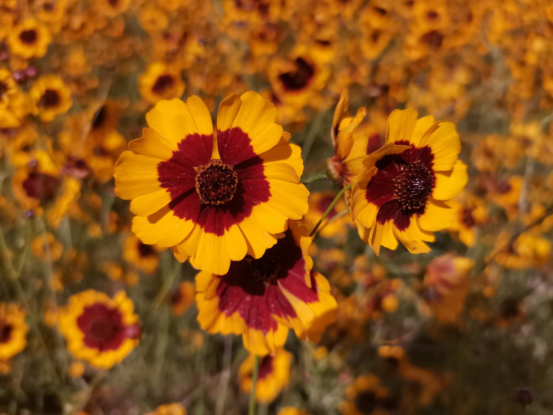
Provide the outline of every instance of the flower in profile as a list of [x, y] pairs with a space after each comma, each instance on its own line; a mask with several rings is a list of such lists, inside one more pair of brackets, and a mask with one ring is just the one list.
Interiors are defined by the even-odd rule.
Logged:
[[474, 266], [474, 262], [468, 258], [454, 256], [450, 254], [446, 254], [438, 257], [433, 260], [428, 267], [427, 275], [424, 280], [424, 288], [422, 294], [425, 302], [420, 305], [422, 310], [428, 312], [436, 317], [440, 322], [449, 323], [453, 323], [464, 308], [464, 302], [470, 288], [470, 272]]
[[513, 269], [524, 269], [538, 267], [547, 264], [550, 258], [551, 248], [551, 244], [549, 240], [538, 236], [533, 235], [527, 232], [512, 240], [512, 236], [506, 232], [502, 232], [498, 237], [496, 243], [497, 246], [494, 252], [489, 256], [499, 264], [506, 268]]
[[275, 246], [267, 250], [263, 256], [258, 259], [248, 256], [241, 261], [232, 263], [228, 272], [220, 276], [202, 272], [196, 276], [197, 302], [199, 311], [198, 320], [201, 327], [211, 333], [232, 334], [242, 335], [245, 347], [252, 353], [259, 355], [273, 354], [285, 343], [289, 329], [294, 329], [299, 337], [309, 337], [311, 328], [321, 331], [320, 323], [328, 320], [328, 316], [335, 312], [337, 305], [330, 293], [330, 286], [324, 277], [319, 274], [310, 272], [313, 265], [312, 259], [308, 256], [308, 249], [311, 242], [307, 229], [291, 221], [289, 229], [284, 233]]
[[158, 266], [158, 252], [154, 246], [145, 244], [139, 240], [136, 236], [131, 234], [126, 239], [123, 248], [123, 259], [137, 269], [150, 274], [156, 270]]
[[172, 309], [173, 315], [179, 316], [185, 313], [190, 307], [194, 302], [196, 292], [194, 283], [189, 281], [184, 281], [179, 284], [176, 290], [171, 297]]
[[179, 403], [174, 403], [170, 404], [166, 404], [158, 406], [155, 411], [149, 413], [146, 415], [187, 415], [187, 411], [185, 407], [181, 406], [183, 405]]
[[8, 42], [11, 52], [18, 56], [26, 59], [43, 57], [46, 53], [51, 40], [51, 36], [46, 26], [33, 19], [26, 19], [12, 29], [8, 38]]
[[231, 261], [241, 261], [247, 254], [256, 259], [277, 242], [277, 235], [285, 231], [288, 219], [300, 219], [308, 210], [307, 200], [309, 192], [300, 182], [303, 166], [299, 147], [288, 143], [289, 136], [275, 123], [276, 111], [273, 105], [254, 92], [247, 92], [240, 97], [233, 95], [223, 100], [220, 106], [215, 135], [208, 109], [198, 97], [190, 97], [186, 103], [178, 100], [160, 102], [146, 117], [150, 127], [144, 130], [144, 136], [128, 144], [131, 151], [124, 152], [117, 163], [115, 173], [115, 193], [123, 199], [132, 200], [130, 208], [136, 216], [133, 221], [133, 231], [144, 243], [172, 247], [177, 259], [184, 261], [189, 258], [192, 265], [208, 273], [223, 275], [228, 272]]
[[178, 98], [182, 95], [185, 89], [185, 85], [183, 81], [179, 69], [161, 62], [153, 62], [148, 67], [144, 73], [139, 78], [139, 90], [142, 97], [149, 102], [154, 104], [161, 100], [165, 100], [169, 99]]
[[369, 145], [369, 138], [359, 128], [366, 114], [365, 108], [360, 108], [354, 117], [349, 116], [349, 95], [346, 89], [342, 93], [335, 111], [331, 133], [332, 140], [335, 154], [327, 160], [327, 169], [331, 178], [344, 187], [356, 181], [363, 165], [363, 160], [368, 153]]
[[103, 293], [92, 290], [86, 290], [70, 297], [68, 304], [59, 314], [59, 327], [66, 340], [68, 349], [76, 359], [81, 359], [99, 368], [108, 369], [122, 361], [139, 343], [140, 327], [138, 316], [134, 312], [134, 305], [122, 290], [112, 298]]
[[385, 415], [390, 413], [394, 413], [397, 405], [395, 401], [391, 399], [389, 390], [380, 384], [380, 380], [374, 375], [369, 374], [360, 376], [346, 390], [346, 396], [347, 400], [341, 404], [341, 413], [345, 415]]
[[72, 105], [71, 90], [58, 75], [45, 75], [36, 80], [31, 87], [30, 92], [30, 96], [33, 102], [37, 112], [43, 122], [50, 122], [58, 115], [67, 112]]
[[28, 327], [25, 321], [25, 317], [26, 313], [18, 306], [14, 304], [0, 303], [0, 362], [4, 361], [8, 361], [23, 350], [26, 346], [26, 338]]
[[372, 247], [378, 256], [381, 246], [396, 250], [399, 239], [411, 253], [420, 253], [429, 252], [430, 248], [424, 242], [434, 242], [433, 232], [441, 230], [451, 225], [454, 212], [447, 202], [459, 194], [467, 181], [466, 166], [456, 158], [460, 150], [460, 141], [454, 125], [448, 122], [435, 122], [431, 115], [417, 120], [417, 110], [393, 111], [387, 122], [386, 145], [367, 156], [357, 182], [353, 185], [352, 200], [352, 211], [361, 238]]
[[[271, 403], [289, 383], [290, 373], [290, 367], [293, 359], [292, 354], [284, 349], [278, 349], [277, 354], [263, 356], [259, 362], [258, 375], [255, 396], [257, 401], [263, 403]], [[250, 393], [253, 383], [252, 379], [255, 357], [255, 355], [249, 355], [240, 366], [239, 371], [239, 376], [240, 386], [243, 392]]]

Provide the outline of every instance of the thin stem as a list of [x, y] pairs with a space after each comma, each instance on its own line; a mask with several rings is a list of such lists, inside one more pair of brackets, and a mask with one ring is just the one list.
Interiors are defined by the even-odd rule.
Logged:
[[313, 239], [316, 239], [320, 234], [325, 227], [334, 221], [346, 215], [349, 211], [349, 209], [347, 208], [342, 211], [338, 213], [328, 220], [318, 231], [314, 236]]
[[330, 213], [334, 207], [345, 193], [350, 189], [352, 188], [353, 184], [354, 183], [352, 183], [342, 189], [337, 195], [322, 216], [313, 229], [310, 233], [309, 236], [313, 236], [316, 232], [319, 227], [326, 218]]
[[319, 172], [302, 180], [302, 183], [305, 184], [309, 184], [322, 180], [330, 180], [326, 174], [326, 172]]
[[255, 356], [252, 378], [252, 388], [250, 392], [249, 406], [249, 410], [248, 414], [251, 415], [255, 415], [255, 401], [256, 389], [258, 377], [259, 361], [260, 359], [258, 355]]

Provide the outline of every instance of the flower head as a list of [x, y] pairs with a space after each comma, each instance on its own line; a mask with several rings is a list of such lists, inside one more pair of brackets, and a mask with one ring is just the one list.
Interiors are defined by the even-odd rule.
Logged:
[[262, 257], [257, 259], [249, 256], [241, 261], [232, 263], [228, 272], [220, 276], [202, 272], [197, 275], [197, 300], [199, 312], [198, 319], [201, 327], [211, 333], [232, 334], [242, 335], [245, 347], [252, 353], [262, 355], [276, 352], [278, 348], [284, 345], [289, 329], [293, 328], [300, 337], [309, 336], [311, 328], [316, 328], [317, 333], [321, 332], [320, 323], [329, 321], [328, 316], [333, 314], [336, 308], [336, 302], [329, 292], [330, 288], [325, 278], [319, 274], [311, 272], [313, 263], [307, 252], [311, 239], [307, 234], [307, 229], [291, 221], [290, 228], [280, 238], [275, 246], [266, 251]]
[[448, 227], [452, 221], [454, 212], [446, 202], [459, 194], [467, 181], [466, 165], [456, 159], [460, 149], [460, 141], [453, 124], [446, 122], [435, 122], [431, 115], [417, 120], [417, 112], [413, 110], [396, 111], [389, 116], [385, 146], [367, 156], [357, 182], [353, 187], [352, 198], [353, 216], [357, 224], [360, 237], [379, 255], [381, 245], [391, 249], [397, 249], [398, 239], [413, 253], [424, 253], [431, 249], [424, 243], [434, 241], [434, 232]]
[[254, 92], [247, 92], [240, 97], [233, 95], [225, 99], [220, 106], [215, 134], [208, 109], [200, 99], [193, 96], [185, 103], [179, 100], [160, 102], [146, 117], [150, 127], [144, 130], [144, 136], [130, 143], [130, 151], [124, 152], [117, 163], [115, 174], [116, 194], [123, 199], [131, 199], [131, 211], [137, 215], [133, 222], [133, 231], [144, 243], [173, 248], [176, 257], [182, 261], [189, 258], [192, 265], [206, 272], [221, 275], [228, 273], [231, 260], [240, 262], [247, 254], [256, 259], [277, 242], [277, 234], [285, 231], [288, 219], [300, 219], [307, 211], [308, 190], [299, 182], [303, 167], [299, 147], [288, 143], [289, 136], [275, 123], [276, 111], [273, 105]]
[[92, 290], [87, 290], [72, 296], [67, 306], [60, 312], [59, 321], [59, 327], [67, 342], [68, 349], [75, 358], [82, 359], [99, 368], [107, 369], [120, 362], [139, 344], [140, 329], [138, 316], [134, 312], [134, 305], [122, 290], [112, 298], [103, 293]]
[[6, 361], [12, 358], [23, 350], [26, 345], [26, 338], [28, 327], [25, 322], [25, 312], [20, 309], [17, 305], [13, 304], [0, 303], [0, 361]]

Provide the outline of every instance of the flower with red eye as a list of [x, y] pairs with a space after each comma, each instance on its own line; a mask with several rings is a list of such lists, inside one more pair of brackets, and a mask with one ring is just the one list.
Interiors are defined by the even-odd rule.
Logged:
[[84, 360], [99, 368], [108, 369], [122, 361], [138, 344], [141, 330], [138, 316], [134, 312], [134, 305], [122, 290], [112, 298], [103, 293], [92, 290], [86, 290], [71, 297], [67, 306], [60, 312], [59, 321], [59, 327], [66, 340], [68, 349], [75, 358]]

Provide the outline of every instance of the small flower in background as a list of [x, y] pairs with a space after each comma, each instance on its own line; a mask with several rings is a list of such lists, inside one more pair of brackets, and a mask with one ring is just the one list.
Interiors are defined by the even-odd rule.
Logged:
[[431, 115], [417, 120], [418, 113], [413, 110], [395, 111], [389, 117], [385, 146], [366, 157], [362, 170], [352, 192], [352, 206], [353, 216], [358, 226], [359, 235], [378, 255], [382, 246], [396, 250], [399, 239], [411, 253], [423, 253], [431, 251], [425, 242], [432, 242], [436, 239], [432, 233], [449, 227], [453, 219], [453, 210], [445, 203], [460, 193], [467, 181], [466, 165], [456, 159], [460, 149], [459, 138], [452, 123], [435, 121]]
[[187, 411], [185, 407], [184, 407], [179, 403], [175, 403], [171, 404], [166, 404], [158, 406], [155, 411], [149, 413], [146, 415], [187, 415]]
[[280, 409], [277, 415], [309, 415], [307, 411], [287, 406], [289, 407], [284, 407]]
[[[292, 354], [283, 349], [278, 349], [274, 355], [267, 355], [261, 358], [259, 364], [257, 385], [255, 395], [257, 402], [268, 403], [273, 401], [289, 383], [290, 375], [290, 368], [293, 358]], [[245, 393], [250, 393], [252, 386], [252, 378], [255, 355], [250, 355], [241, 364], [238, 371], [241, 390]]]
[[158, 266], [158, 259], [159, 253], [155, 246], [142, 243], [135, 235], [131, 234], [126, 239], [123, 248], [123, 259], [133, 267], [146, 273], [151, 274], [155, 272]]
[[182, 315], [194, 304], [195, 296], [195, 283], [188, 281], [184, 281], [179, 284], [176, 290], [171, 297], [172, 311], [173, 315], [178, 316]]
[[514, 240], [511, 239], [513, 236], [506, 232], [502, 232], [497, 238], [495, 252], [490, 253], [490, 257], [496, 262], [506, 268], [515, 269], [535, 268], [547, 264], [550, 259], [551, 247], [550, 241], [544, 238], [534, 236], [528, 233], [524, 233]]
[[26, 59], [43, 57], [46, 53], [51, 40], [51, 36], [46, 26], [39, 22], [33, 19], [24, 20], [13, 28], [8, 38], [8, 42], [10, 49], [14, 54]]
[[92, 290], [87, 290], [71, 296], [68, 303], [60, 312], [59, 319], [59, 329], [66, 340], [67, 348], [75, 358], [86, 361], [92, 365], [104, 369], [108, 369], [122, 361], [139, 343], [140, 329], [140, 321], [134, 311], [134, 305], [122, 290], [112, 298], [103, 293]]
[[133, 221], [133, 231], [144, 243], [173, 248], [176, 257], [182, 262], [189, 258], [193, 266], [207, 272], [223, 275], [229, 270], [231, 260], [240, 261], [247, 255], [258, 258], [277, 241], [275, 234], [285, 231], [287, 218], [300, 219], [307, 211], [308, 190], [298, 181], [303, 169], [299, 148], [288, 142], [289, 136], [275, 123], [276, 111], [273, 105], [252, 91], [240, 96], [228, 96], [220, 105], [215, 138], [210, 114], [204, 103], [197, 97], [190, 97], [186, 103], [177, 100], [160, 102], [146, 117], [151, 128], [144, 130], [144, 137], [129, 143], [130, 151], [124, 152], [117, 163], [115, 175], [116, 194], [123, 199], [132, 199], [131, 210], [136, 216]]
[[470, 195], [462, 199], [461, 203], [457, 201], [451, 201], [447, 203], [454, 211], [454, 217], [451, 225], [449, 231], [458, 235], [459, 240], [469, 247], [476, 245], [478, 228], [484, 225], [488, 219], [488, 215], [486, 203], [481, 199], [471, 195]]
[[440, 256], [434, 259], [428, 267], [427, 274], [424, 280], [424, 288], [422, 294], [424, 301], [420, 306], [423, 310], [428, 311], [437, 318], [440, 322], [451, 323], [455, 322], [462, 311], [464, 307], [465, 299], [468, 294], [470, 287], [470, 272], [474, 266], [474, 261], [468, 258], [458, 257], [449, 254]]
[[31, 98], [34, 104], [37, 113], [44, 122], [52, 122], [56, 116], [66, 113], [73, 104], [70, 87], [57, 75], [44, 75], [37, 79], [33, 84], [29, 92]]
[[15, 304], [0, 303], [0, 362], [4, 362], [5, 368], [8, 373], [10, 369], [9, 361], [15, 356], [25, 349], [27, 342], [27, 338], [28, 327], [25, 321], [26, 314], [20, 307]]
[[63, 251], [63, 247], [60, 242], [56, 239], [54, 235], [50, 233], [45, 234], [36, 236], [31, 242], [31, 250], [34, 256], [42, 262], [52, 263], [58, 260], [61, 256]]
[[[308, 336], [312, 327], [330, 319], [325, 316], [331, 315], [336, 308], [336, 302], [330, 293], [330, 288], [325, 278], [317, 273], [310, 273], [313, 263], [307, 252], [312, 239], [307, 236], [307, 229], [291, 221], [288, 229], [275, 246], [266, 251], [262, 258], [256, 259], [248, 256], [242, 261], [232, 263], [228, 273], [220, 276], [201, 272], [196, 276], [197, 294], [197, 302], [199, 311], [198, 320], [202, 328], [210, 333], [233, 334], [242, 335], [245, 348], [252, 353], [259, 355], [274, 354], [285, 342], [290, 328], [294, 329], [298, 336]], [[321, 331], [319, 326], [315, 331]]]
[[165, 100], [169, 99], [178, 98], [184, 93], [185, 85], [182, 80], [180, 72], [175, 68], [160, 62], [155, 62], [150, 64], [144, 73], [139, 77], [139, 90], [143, 98], [149, 102], [154, 104], [161, 100]]
[[347, 401], [341, 403], [341, 413], [345, 415], [383, 415], [390, 414], [397, 409], [394, 401], [391, 399], [389, 390], [380, 384], [380, 380], [375, 375], [362, 375], [357, 378], [354, 383], [349, 386], [346, 390], [346, 395]]

